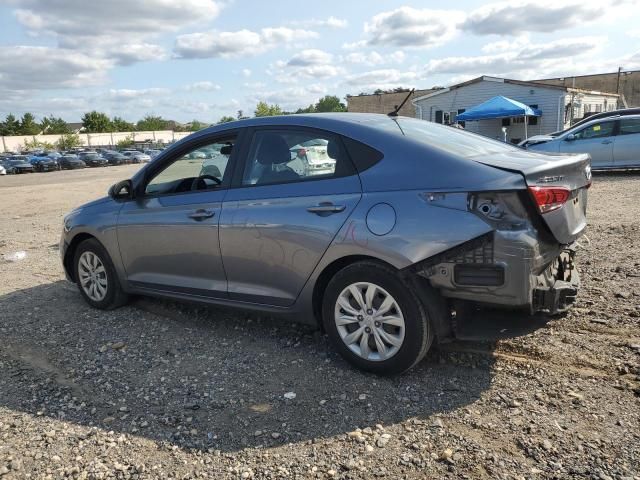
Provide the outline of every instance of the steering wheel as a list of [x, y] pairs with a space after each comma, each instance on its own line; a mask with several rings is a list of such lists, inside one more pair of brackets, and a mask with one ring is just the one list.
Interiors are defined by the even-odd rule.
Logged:
[[[205, 189], [208, 187], [205, 181], [203, 180], [208, 179], [214, 181], [218, 186], [222, 183], [221, 179], [211, 175], [200, 175], [202, 176], [195, 177], [192, 182], [191, 187], [192, 191], [196, 190]], [[201, 184], [203, 186], [201, 189]]]

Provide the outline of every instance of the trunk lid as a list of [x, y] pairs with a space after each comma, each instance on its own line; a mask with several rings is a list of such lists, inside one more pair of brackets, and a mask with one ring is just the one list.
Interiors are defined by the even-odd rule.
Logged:
[[541, 154], [523, 150], [521, 151], [499, 152], [486, 156], [471, 157], [474, 161], [497, 168], [521, 174], [529, 187], [556, 188], [564, 188], [569, 190], [569, 197], [560, 208], [539, 214], [558, 242], [562, 244], [570, 244], [581, 236], [586, 226], [587, 190], [591, 183], [591, 160], [588, 154], [563, 155]]

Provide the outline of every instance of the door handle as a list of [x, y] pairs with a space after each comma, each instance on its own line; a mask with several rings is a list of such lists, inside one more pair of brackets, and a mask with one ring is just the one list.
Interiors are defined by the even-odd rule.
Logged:
[[600, 143], [604, 144], [611, 144], [612, 142], [612, 140], [605, 140]]
[[213, 217], [215, 214], [215, 212], [210, 210], [199, 209], [194, 212], [188, 215], [191, 218], [195, 220], [202, 220]]
[[341, 205], [335, 205], [329, 202], [323, 202], [319, 204], [319, 205], [307, 208], [308, 212], [316, 214], [323, 216], [329, 215], [341, 212], [345, 210], [347, 206]]

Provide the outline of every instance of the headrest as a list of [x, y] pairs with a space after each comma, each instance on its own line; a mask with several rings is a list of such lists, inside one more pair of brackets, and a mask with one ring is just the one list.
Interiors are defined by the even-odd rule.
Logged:
[[225, 145], [220, 148], [220, 153], [223, 155], [231, 155], [233, 147], [233, 145], [229, 144]]
[[264, 165], [281, 164], [291, 161], [291, 156], [288, 145], [281, 135], [273, 133], [266, 133], [263, 137], [256, 156], [259, 163]]
[[327, 146], [327, 155], [331, 158], [335, 160], [339, 158], [340, 149], [338, 143], [334, 140], [329, 140]]

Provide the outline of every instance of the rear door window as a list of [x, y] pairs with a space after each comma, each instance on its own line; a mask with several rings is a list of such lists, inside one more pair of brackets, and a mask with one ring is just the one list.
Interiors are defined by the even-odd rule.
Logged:
[[621, 119], [620, 130], [619, 134], [622, 135], [636, 134], [640, 134], [640, 118], [632, 118], [628, 119]]

